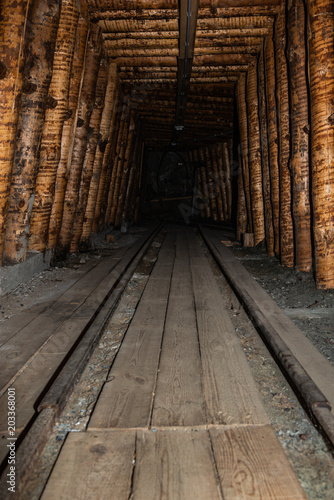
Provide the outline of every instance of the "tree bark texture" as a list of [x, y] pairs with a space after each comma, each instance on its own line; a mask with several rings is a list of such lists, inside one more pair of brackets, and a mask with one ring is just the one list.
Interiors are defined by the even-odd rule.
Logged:
[[120, 140], [119, 145], [117, 149], [116, 155], [116, 160], [113, 168], [115, 168], [115, 182], [112, 191], [110, 188], [109, 196], [108, 205], [111, 206], [109, 222], [115, 226], [116, 222], [116, 213], [117, 209], [121, 183], [123, 166], [125, 161], [125, 156], [127, 148], [128, 138], [130, 127], [131, 118], [130, 117], [130, 111], [127, 104], [125, 116], [124, 120], [122, 124], [122, 129], [120, 135], [119, 134]]
[[216, 200], [217, 206], [217, 212], [218, 220], [223, 221], [224, 219], [224, 215], [222, 199], [221, 188], [221, 184], [218, 165], [217, 156], [215, 145], [210, 146], [210, 153], [212, 160], [212, 166], [213, 174], [215, 185], [215, 187], [217, 191], [217, 196]]
[[267, 118], [266, 107], [265, 85], [264, 64], [264, 56], [262, 50], [260, 56], [258, 63], [258, 80], [259, 102], [260, 133], [261, 147], [262, 169], [263, 192], [265, 215], [265, 225], [266, 245], [267, 251], [269, 256], [274, 256], [274, 236], [272, 214], [271, 191], [270, 178], [269, 163], [268, 140]]
[[230, 221], [231, 218], [232, 208], [232, 196], [231, 177], [231, 173], [230, 156], [229, 147], [227, 143], [223, 143], [223, 156], [225, 171], [225, 180], [226, 189], [227, 211], [227, 217]]
[[242, 168], [241, 164], [242, 160], [240, 152], [240, 146], [239, 149], [239, 162], [238, 185], [238, 190], [237, 213], [236, 237], [237, 242], [241, 242], [243, 233], [247, 232], [247, 222], [246, 205], [245, 192], [244, 192]]
[[41, 138], [48, 92], [52, 74], [52, 66], [60, 12], [60, 0], [54, 0], [48, 3], [43, 0], [35, 0], [29, 11], [27, 25], [25, 59], [23, 74], [23, 82], [12, 175], [6, 220], [6, 229], [4, 247], [5, 262], [14, 263], [24, 261], [26, 257], [30, 227], [30, 219], [34, 198], [34, 194]]
[[130, 118], [127, 140], [121, 174], [119, 192], [117, 200], [117, 204], [115, 216], [115, 226], [120, 227], [122, 220], [123, 210], [125, 201], [127, 185], [129, 178], [130, 169], [133, 156], [134, 152], [135, 141], [136, 125], [133, 112], [132, 111]]
[[224, 213], [224, 220], [228, 220], [228, 206], [227, 199], [226, 182], [226, 178], [225, 167], [223, 159], [223, 148], [222, 144], [218, 143], [216, 146], [217, 157], [218, 167], [220, 182], [220, 188], [221, 192], [223, 209]]
[[248, 133], [247, 112], [246, 89], [246, 77], [245, 73], [241, 73], [237, 87], [237, 100], [238, 116], [240, 139], [243, 179], [246, 203], [247, 223], [247, 232], [253, 232], [253, 225], [251, 205], [250, 183], [249, 166], [248, 143]]
[[100, 28], [96, 25], [92, 25], [90, 31], [87, 48], [84, 74], [78, 109], [78, 114], [69, 175], [65, 194], [63, 210], [62, 224], [59, 236], [59, 245], [60, 249], [68, 250], [71, 239], [76, 206], [78, 202], [79, 189], [82, 170], [88, 139], [90, 118], [92, 114], [95, 98], [98, 70], [100, 63], [102, 44], [102, 40]]
[[0, 10], [1, 14], [0, 21], [0, 93], [1, 97], [0, 101], [0, 266], [2, 262], [3, 247], [5, 227], [5, 218], [10, 187], [12, 166], [14, 157], [17, 124], [19, 109], [18, 104], [18, 100], [22, 87], [22, 80], [24, 57], [23, 59], [26, 25], [29, 1], [23, 0], [13, 2], [12, 0], [1, 0], [0, 5]]
[[214, 174], [212, 164], [212, 160], [209, 149], [208, 147], [205, 147], [204, 152], [206, 165], [206, 169], [208, 178], [208, 185], [209, 199], [211, 211], [211, 216], [213, 220], [218, 220], [217, 209], [217, 199], [216, 201], [218, 191], [217, 190], [217, 186], [214, 180]]
[[[116, 115], [118, 92], [118, 88], [117, 67], [115, 63], [109, 62], [108, 71], [108, 78], [103, 111], [102, 113], [100, 130], [101, 138], [95, 154], [92, 177], [90, 185], [88, 201], [86, 209], [81, 240], [82, 243], [87, 243], [91, 232], [94, 217], [95, 209], [98, 203], [99, 185], [103, 186], [107, 164], [109, 157], [114, 124], [112, 120], [113, 115]], [[97, 208], [99, 214], [99, 207]]]
[[329, 0], [308, 0], [309, 32], [308, 38], [309, 48], [309, 62], [311, 113], [311, 157], [312, 181], [313, 224], [315, 251], [316, 284], [318, 288], [334, 288], [334, 126], [334, 19], [333, 2]]
[[83, 73], [85, 56], [88, 38], [88, 28], [89, 24], [86, 16], [80, 16], [78, 23], [76, 35], [76, 42], [75, 46], [70, 79], [69, 94], [69, 107], [62, 133], [60, 158], [57, 170], [55, 188], [55, 194], [50, 217], [48, 243], [49, 248], [54, 249], [57, 243], [61, 226], [64, 200], [66, 187], [70, 169], [72, 136], [74, 138], [77, 120], [76, 120], [79, 96], [81, 90]]
[[276, 82], [275, 61], [274, 44], [272, 34], [266, 38], [264, 46], [265, 56], [265, 81], [266, 103], [268, 142], [268, 155], [270, 179], [270, 188], [272, 211], [272, 217], [274, 236], [274, 251], [277, 257], [280, 255], [280, 196], [279, 177], [278, 154], [278, 142], [277, 119], [276, 92]]
[[83, 224], [87, 205], [93, 171], [95, 155], [98, 144], [102, 136], [100, 129], [101, 120], [105, 97], [107, 81], [107, 62], [106, 58], [102, 58], [100, 64], [97, 81], [95, 95], [95, 101], [89, 125], [88, 141], [82, 169], [78, 200], [76, 205], [70, 249], [71, 253], [78, 251], [81, 237]]
[[255, 247], [265, 239], [264, 218], [264, 204], [263, 199], [262, 176], [261, 151], [260, 144], [260, 134], [258, 108], [257, 68], [255, 64], [249, 66], [247, 77], [247, 97], [248, 119], [248, 128], [249, 132], [248, 139], [248, 154], [250, 177], [250, 183], [252, 210], [254, 239]]
[[201, 171], [201, 181], [203, 193], [203, 200], [205, 203], [205, 217], [210, 219], [211, 215], [211, 209], [209, 196], [208, 181], [208, 177], [207, 173], [205, 157], [203, 148], [199, 148], [199, 158], [201, 162], [200, 173]]
[[31, 215], [29, 248], [43, 252], [46, 248], [50, 218], [54, 195], [57, 170], [60, 158], [61, 141], [64, 122], [68, 112], [68, 99], [70, 78], [74, 49], [77, 26], [79, 15], [76, 0], [62, 0], [61, 11], [56, 44], [51, 83], [49, 89], [49, 99], [51, 106], [46, 109], [45, 118], [41, 142], [39, 164], [35, 192], [35, 198]]
[[290, 169], [292, 177], [292, 199], [295, 251], [295, 266], [297, 270], [307, 272], [311, 271], [312, 263], [311, 220], [310, 197], [309, 134], [309, 112], [307, 78], [306, 61], [305, 30], [306, 22], [305, 8], [303, 0], [288, 0], [287, 19], [287, 55], [289, 74], [290, 120], [291, 145], [290, 162]]
[[139, 153], [141, 149], [142, 139], [140, 125], [137, 131], [132, 161], [130, 167], [130, 172], [128, 181], [126, 189], [126, 193], [123, 211], [122, 218], [122, 222], [131, 222], [131, 216], [130, 211], [131, 199], [133, 194], [135, 179], [137, 177], [139, 168]]
[[116, 125], [116, 132], [114, 136], [113, 141], [108, 169], [110, 174], [106, 176], [106, 181], [102, 201], [102, 208], [99, 225], [101, 229], [103, 222], [103, 214], [104, 216], [104, 224], [108, 225], [113, 223], [114, 212], [116, 208], [113, 204], [113, 200], [115, 192], [115, 188], [118, 178], [123, 137], [124, 130], [126, 126], [129, 112], [127, 96], [123, 101], [122, 107], [120, 110], [119, 121]]
[[110, 190], [110, 179], [113, 172], [115, 149], [118, 135], [121, 124], [121, 116], [123, 109], [121, 91], [117, 89], [117, 94], [115, 99], [110, 126], [110, 141], [107, 145], [106, 151], [103, 160], [95, 209], [92, 226], [92, 230], [94, 233], [101, 229], [104, 223], [108, 225], [109, 218], [107, 215], [107, 205], [108, 193]]
[[287, 69], [287, 63], [285, 55], [286, 41], [285, 8], [285, 1], [281, 6], [280, 13], [276, 20], [275, 29], [276, 74], [276, 95], [278, 115], [278, 151], [280, 182], [280, 259], [283, 266], [290, 267], [294, 267], [294, 241], [292, 215], [291, 184], [291, 175], [289, 169], [290, 141], [288, 80]]

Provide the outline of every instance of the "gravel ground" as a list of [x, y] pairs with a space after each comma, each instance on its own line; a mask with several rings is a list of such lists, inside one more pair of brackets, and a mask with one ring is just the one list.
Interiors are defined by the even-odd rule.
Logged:
[[291, 318], [310, 340], [326, 357], [334, 365], [334, 290], [317, 290], [312, 273], [304, 273], [282, 267], [276, 258], [269, 258], [264, 249], [245, 248], [234, 246], [233, 251], [235, 256], [270, 295], [278, 305]]

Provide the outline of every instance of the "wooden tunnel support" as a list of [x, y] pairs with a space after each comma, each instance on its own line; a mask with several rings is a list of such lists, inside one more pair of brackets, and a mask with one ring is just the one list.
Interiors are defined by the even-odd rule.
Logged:
[[312, 184], [313, 225], [315, 252], [316, 283], [319, 288], [334, 288], [334, 205], [333, 201], [334, 181], [334, 44], [334, 14], [332, 0], [308, 0], [307, 4], [309, 29], [308, 29], [311, 118], [311, 162]]

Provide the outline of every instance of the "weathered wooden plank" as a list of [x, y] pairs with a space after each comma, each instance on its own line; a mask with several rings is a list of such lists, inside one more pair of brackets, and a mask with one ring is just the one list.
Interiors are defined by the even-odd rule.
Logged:
[[298, 361], [330, 403], [334, 408], [334, 368], [328, 361], [311, 343], [305, 336], [301, 330], [290, 320], [265, 291], [252, 277], [244, 267], [234, 257], [231, 251], [221, 244], [219, 234], [207, 229], [202, 228], [203, 233], [212, 243], [216, 249], [220, 257], [219, 261], [222, 268], [235, 287], [237, 292], [247, 307], [252, 309], [252, 315], [257, 318], [257, 322], [267, 327], [276, 332], [290, 350], [293, 355]]
[[216, 478], [210, 442], [207, 431], [165, 431], [159, 430], [155, 432], [149, 431], [137, 431], [136, 464], [133, 481], [133, 491], [135, 500], [154, 500], [163, 498], [177, 500], [183, 500], [187, 499], [198, 500], [208, 499], [213, 500], [222, 500]]
[[257, 499], [276, 500], [299, 500], [307, 498], [271, 426], [251, 426], [211, 429], [209, 430], [224, 500], [253, 500]]
[[[4, 387], [38, 349], [45, 343], [47, 344], [42, 348], [43, 352], [61, 352], [66, 353], [72, 346], [84, 329], [88, 327], [95, 317], [97, 309], [104, 301], [108, 293], [123, 273], [143, 244], [142, 238], [129, 248], [120, 249], [116, 254], [124, 257], [119, 261], [113, 256], [100, 263], [88, 273], [48, 309], [40, 315], [17, 335], [0, 347], [0, 352], [6, 356], [4, 360], [0, 386]], [[30, 334], [34, 331], [34, 337]]]
[[194, 426], [206, 423], [205, 403], [203, 398], [201, 368], [194, 303], [187, 245], [184, 235], [179, 233], [177, 238], [176, 255], [173, 272], [160, 363], [152, 417], [152, 426]]
[[108, 377], [91, 418], [90, 429], [115, 427], [122, 428], [147, 427], [150, 421], [152, 400], [158, 366], [170, 284], [170, 279], [173, 267], [174, 257], [174, 234], [168, 233], [142, 297]]
[[[13, 384], [16, 396], [16, 426], [23, 429], [29, 422], [35, 412], [34, 407], [37, 397], [43, 391], [54, 371], [54, 365], [58, 366], [64, 356], [63, 354], [38, 354], [32, 361], [27, 369], [20, 374]], [[0, 432], [4, 431], [8, 428], [7, 391], [0, 397]]]
[[207, 404], [208, 422], [214, 424], [265, 424], [270, 423], [241, 345], [238, 339], [222, 298], [215, 278], [210, 268], [209, 263], [192, 231], [188, 231], [188, 236], [190, 244], [189, 248], [197, 318], [202, 363], [204, 395]]
[[65, 444], [57, 461], [42, 497], [43, 500], [62, 499], [86, 499], [95, 498], [101, 500], [128, 500], [131, 489], [131, 481], [135, 451], [136, 432], [129, 432], [116, 431], [100, 432], [70, 433], [66, 440]]
[[0, 345], [3, 345], [4, 343], [15, 335], [49, 307], [65, 293], [70, 288], [86, 274], [87, 272], [98, 264], [97, 262], [90, 262], [81, 267], [80, 268], [71, 279], [67, 279], [61, 285], [58, 290], [52, 290], [52, 300], [46, 300], [48, 297], [43, 297], [43, 303], [37, 303], [17, 314], [16, 314], [1, 324], [0, 341]]

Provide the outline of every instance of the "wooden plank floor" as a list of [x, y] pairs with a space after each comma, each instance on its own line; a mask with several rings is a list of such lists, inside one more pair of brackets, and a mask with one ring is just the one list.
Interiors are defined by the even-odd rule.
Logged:
[[157, 261], [95, 407], [87, 431], [68, 435], [43, 494], [43, 500], [58, 499], [87, 499], [91, 498], [123, 500], [175, 500], [306, 499], [305, 495], [270, 424], [245, 356], [228, 315], [216, 281], [202, 247], [192, 229], [169, 227]]
[[0, 388], [0, 462], [4, 459], [8, 451], [4, 440], [8, 434], [7, 395], [6, 388], [12, 384], [16, 387], [16, 438], [24, 430], [36, 413], [36, 406], [38, 401], [70, 350], [85, 329], [89, 327], [96, 315], [96, 311], [124, 271], [127, 265], [136, 254], [145, 240], [152, 231], [152, 227], [130, 246], [124, 246], [114, 251], [111, 256], [96, 263], [87, 265], [85, 273], [79, 272], [78, 279], [69, 281], [69, 285], [62, 294], [54, 295], [50, 302], [38, 306], [29, 311], [21, 313], [11, 318], [10, 324], [0, 335], [0, 351], [1, 365]]

